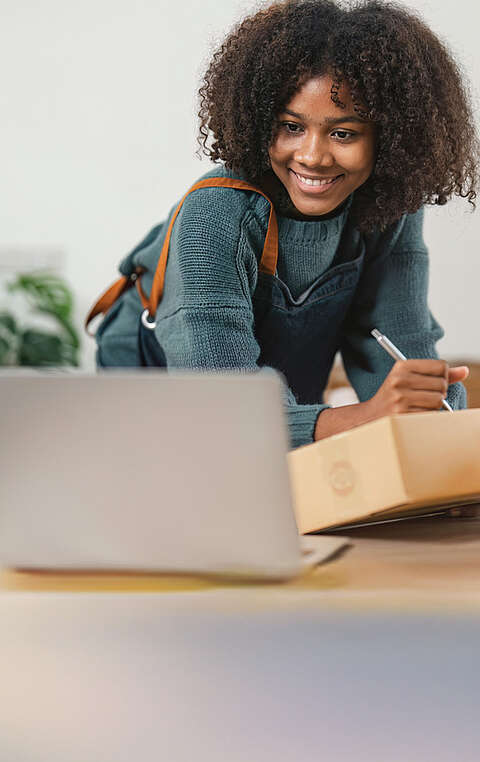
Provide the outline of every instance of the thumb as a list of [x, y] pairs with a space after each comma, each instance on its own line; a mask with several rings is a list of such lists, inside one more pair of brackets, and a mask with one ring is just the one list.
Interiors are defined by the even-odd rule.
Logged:
[[469, 374], [469, 370], [468, 366], [458, 366], [454, 367], [450, 367], [448, 373], [448, 383], [450, 384], [462, 381], [466, 379]]

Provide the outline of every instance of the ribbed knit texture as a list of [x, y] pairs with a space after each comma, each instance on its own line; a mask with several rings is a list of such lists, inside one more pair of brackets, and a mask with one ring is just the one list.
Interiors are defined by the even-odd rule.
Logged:
[[[269, 205], [259, 194], [222, 188], [204, 188], [187, 196], [173, 229], [163, 299], [157, 311], [155, 335], [163, 349], [169, 368], [258, 370], [260, 348], [255, 338], [252, 299], [257, 283], [258, 265], [266, 233]], [[386, 232], [365, 237], [367, 251], [365, 268], [344, 332], [340, 348], [347, 373], [361, 401], [372, 397], [392, 367], [392, 361], [370, 335], [370, 329], [377, 327], [399, 346], [408, 358], [436, 357], [435, 343], [444, 333], [429, 311], [427, 303], [428, 273], [428, 256], [422, 236], [423, 209], [413, 215], [406, 215]], [[279, 217], [279, 257], [277, 273], [296, 300], [331, 264], [339, 252], [343, 261], [354, 258], [356, 251], [339, 251], [340, 239], [352, 205], [348, 202], [338, 215], [323, 221], [305, 222]], [[98, 331], [98, 363], [104, 366], [135, 366], [139, 365], [138, 322], [142, 309], [136, 290], [132, 289], [125, 294], [108, 314]], [[166, 222], [154, 228], [123, 262], [120, 269], [125, 275], [136, 265], [148, 270], [142, 277], [142, 287], [149, 292], [172, 210]], [[292, 390], [286, 389], [286, 410], [292, 448], [312, 442], [317, 417], [326, 406], [319, 400], [318, 404], [298, 405]], [[448, 399], [453, 408], [465, 407], [465, 391], [461, 384], [450, 386]], [[217, 167], [203, 177], [234, 176], [222, 167]]]

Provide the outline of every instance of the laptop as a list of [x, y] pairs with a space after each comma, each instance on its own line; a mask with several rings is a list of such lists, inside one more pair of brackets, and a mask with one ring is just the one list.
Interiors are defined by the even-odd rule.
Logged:
[[287, 465], [288, 436], [284, 417], [282, 382], [275, 372], [169, 373], [161, 370], [109, 371], [93, 374], [74, 372], [7, 371], [0, 374], [0, 562], [1, 566], [30, 569], [124, 571], [217, 574], [239, 577], [287, 579], [338, 549], [344, 541], [329, 537], [308, 539], [304, 548], [300, 543], [293, 511]]

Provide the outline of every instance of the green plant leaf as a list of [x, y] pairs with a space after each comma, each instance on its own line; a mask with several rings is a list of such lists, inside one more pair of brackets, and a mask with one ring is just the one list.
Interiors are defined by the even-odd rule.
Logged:
[[37, 312], [51, 316], [58, 323], [65, 334], [64, 341], [70, 348], [65, 354], [72, 358], [71, 364], [78, 364], [77, 351], [80, 346], [80, 339], [71, 319], [73, 308], [73, 299], [69, 288], [62, 278], [52, 273], [42, 271], [18, 275], [15, 281], [9, 284], [7, 288], [12, 292], [23, 292], [26, 296], [32, 309]]
[[8, 358], [11, 348], [11, 344], [2, 337], [0, 335], [0, 365], [3, 365], [7, 364]]
[[27, 296], [33, 309], [50, 314], [52, 314], [64, 320], [68, 320], [71, 315], [73, 304], [72, 296], [68, 287], [61, 278], [51, 273], [45, 272], [25, 274], [18, 275], [15, 281], [8, 286], [10, 291], [23, 291]]
[[14, 317], [11, 313], [6, 312], [2, 312], [0, 315], [0, 330], [4, 333], [5, 331], [12, 334], [17, 334], [17, 325], [16, 321]]
[[13, 315], [7, 312], [2, 312], [0, 315], [0, 365], [4, 366], [17, 364], [17, 349], [19, 337], [18, 334], [18, 326]]
[[67, 364], [64, 349], [64, 342], [61, 337], [51, 333], [46, 333], [34, 330], [26, 330], [23, 333], [19, 349], [19, 365], [38, 367], [46, 365], [62, 365]]

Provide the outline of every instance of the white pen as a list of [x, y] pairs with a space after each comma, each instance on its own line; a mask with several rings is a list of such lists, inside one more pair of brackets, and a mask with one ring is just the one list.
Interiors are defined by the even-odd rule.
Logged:
[[[372, 329], [371, 334], [385, 351], [396, 361], [404, 361], [408, 359], [405, 356], [390, 340], [377, 329]], [[453, 410], [447, 401], [445, 399], [441, 401], [443, 406], [447, 411], [453, 412]]]

